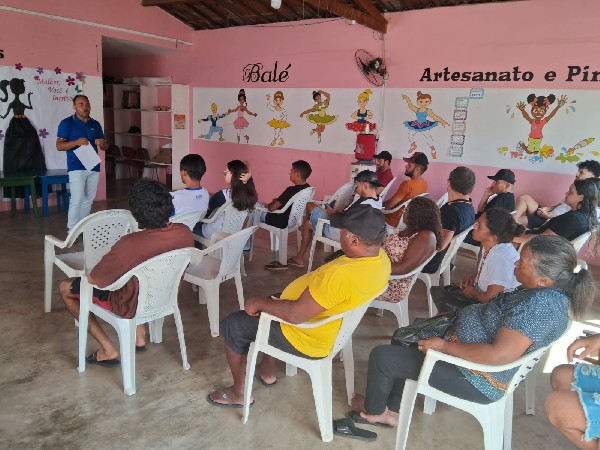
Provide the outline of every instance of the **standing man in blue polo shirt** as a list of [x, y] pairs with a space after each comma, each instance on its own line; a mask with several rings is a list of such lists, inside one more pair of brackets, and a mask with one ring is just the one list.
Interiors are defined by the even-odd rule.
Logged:
[[104, 134], [100, 123], [90, 117], [91, 106], [88, 97], [84, 95], [76, 95], [73, 99], [73, 107], [76, 113], [62, 120], [58, 126], [56, 150], [67, 152], [67, 166], [69, 177], [71, 200], [69, 207], [67, 229], [71, 230], [78, 222], [90, 213], [92, 204], [96, 194], [99, 179], [100, 163], [88, 171], [78, 158], [74, 150], [84, 145], [91, 144], [95, 151], [106, 150], [108, 144], [104, 138]]

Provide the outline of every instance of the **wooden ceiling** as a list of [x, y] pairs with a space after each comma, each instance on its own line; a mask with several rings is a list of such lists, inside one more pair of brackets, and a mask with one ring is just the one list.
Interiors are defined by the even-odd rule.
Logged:
[[203, 30], [252, 25], [260, 25], [311, 19], [346, 18], [382, 33], [387, 32], [387, 21], [382, 13], [404, 11], [437, 7], [476, 4], [520, 0], [406, 0], [396, 1], [374, 0], [281, 0], [281, 6], [278, 10], [271, 7], [271, 0], [141, 0], [142, 5], [148, 7], [159, 7], [195, 30]]

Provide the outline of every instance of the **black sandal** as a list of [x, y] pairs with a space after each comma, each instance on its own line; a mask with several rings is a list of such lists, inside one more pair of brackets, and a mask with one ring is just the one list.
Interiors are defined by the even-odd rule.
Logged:
[[357, 428], [351, 420], [346, 418], [341, 419], [333, 420], [333, 433], [336, 435], [368, 442], [374, 442], [377, 438], [377, 434], [373, 432], [363, 429]]

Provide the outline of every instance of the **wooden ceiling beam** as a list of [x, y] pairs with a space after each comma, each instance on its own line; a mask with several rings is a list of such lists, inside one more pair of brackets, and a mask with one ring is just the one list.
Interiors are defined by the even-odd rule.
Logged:
[[218, 1], [219, 8], [223, 9], [229, 13], [230, 17], [235, 17], [240, 20], [241, 20], [242, 24], [247, 25], [253, 25], [257, 23], [257, 20], [246, 14], [241, 13], [237, 8], [241, 2], [237, 4], [230, 1], [226, 3], [222, 1]]
[[277, 19], [272, 22], [282, 22], [290, 20], [282, 15], [278, 10], [274, 9], [267, 5], [263, 1], [257, 0], [245, 0], [245, 3], [250, 5], [259, 10], [263, 14], [268, 16], [269, 15], [273, 16]]
[[385, 18], [371, 0], [354, 0], [355, 3], [359, 5], [359, 6], [365, 13], [369, 15], [375, 19], [383, 22], [387, 22]]
[[[187, 7], [199, 15], [205, 18], [206, 22], [211, 26], [213, 26], [216, 28], [224, 28], [228, 25], [226, 20], [220, 21], [221, 20], [216, 20], [212, 17], [206, 14], [202, 9], [205, 5], [188, 4]], [[219, 19], [223, 18], [218, 14], [213, 12]]]
[[[236, 17], [223, 16], [215, 7], [220, 6], [218, 2], [213, 2], [213, 5], [208, 4], [211, 3], [207, 1], [202, 3], [202, 7], [206, 8], [209, 11], [216, 16], [224, 20], [225, 22], [225, 27], [229, 26], [230, 18], [239, 25], [248, 25]], [[230, 12], [227, 9], [224, 10], [228, 13]]]
[[346, 4], [341, 3], [339, 0], [303, 0], [306, 2], [336, 15], [350, 20], [354, 20], [358, 23], [379, 32], [383, 34], [387, 33], [387, 27], [388, 23], [386, 19], [381, 20], [370, 15], [362, 12]]
[[142, 6], [156, 6], [165, 7], [178, 4], [180, 4], [200, 3], [199, 1], [187, 0], [142, 0], [142, 3], [141, 1]]

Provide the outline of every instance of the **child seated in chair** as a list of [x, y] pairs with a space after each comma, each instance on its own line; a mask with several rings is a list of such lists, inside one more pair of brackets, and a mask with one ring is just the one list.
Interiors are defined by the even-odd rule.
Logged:
[[173, 206], [172, 215], [177, 215], [192, 212], [208, 211], [209, 194], [207, 190], [201, 186], [201, 180], [206, 171], [206, 165], [204, 160], [199, 154], [188, 154], [181, 159], [180, 166], [180, 172], [181, 180], [186, 188], [171, 192]]

